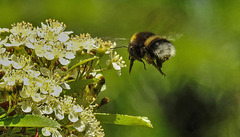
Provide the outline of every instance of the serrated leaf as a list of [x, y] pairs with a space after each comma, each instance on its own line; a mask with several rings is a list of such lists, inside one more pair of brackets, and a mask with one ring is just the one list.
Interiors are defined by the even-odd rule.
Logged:
[[13, 127], [51, 127], [60, 128], [60, 124], [56, 121], [49, 118], [43, 116], [31, 115], [25, 115], [23, 116], [10, 117], [8, 118], [0, 119], [0, 126]]
[[119, 114], [115, 114], [99, 113], [95, 113], [96, 118], [102, 123], [113, 124], [123, 125], [136, 126], [145, 126], [150, 128], [154, 128], [153, 127], [150, 120], [146, 117], [138, 116], [132, 116]]

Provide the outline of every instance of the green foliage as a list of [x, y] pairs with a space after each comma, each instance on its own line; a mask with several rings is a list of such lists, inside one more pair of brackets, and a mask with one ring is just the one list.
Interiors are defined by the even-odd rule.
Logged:
[[100, 122], [101, 120], [101, 123], [114, 124], [120, 125], [135, 126], [145, 126], [150, 128], [154, 128], [153, 127], [150, 120], [146, 117], [138, 116], [134, 116], [118, 114], [114, 114], [100, 113], [95, 113], [96, 117]]
[[18, 116], [6, 118], [1, 119], [0, 122], [0, 126], [9, 127], [53, 127], [61, 129], [60, 128], [60, 124], [56, 121], [49, 118], [43, 116], [31, 115], [25, 115], [23, 116]]

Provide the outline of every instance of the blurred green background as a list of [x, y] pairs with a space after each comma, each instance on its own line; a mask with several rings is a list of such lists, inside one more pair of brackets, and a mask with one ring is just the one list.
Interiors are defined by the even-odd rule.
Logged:
[[[125, 0], [71, 0], [67, 1], [63, 0], [24, 0], [20, 1], [16, 0], [0, 0], [0, 11], [1, 15], [0, 28], [6, 27], [10, 28], [10, 24], [22, 21], [30, 22], [35, 26], [40, 26], [40, 22], [44, 22], [48, 18], [56, 19], [67, 24], [67, 30], [73, 30], [75, 34], [85, 33], [89, 33], [94, 37], [102, 37], [117, 42], [118, 46], [127, 46], [130, 38], [135, 32], [144, 31], [151, 31], [157, 34], [168, 36], [175, 32], [176, 40], [173, 42], [176, 48], [176, 56], [170, 60], [163, 64], [163, 70], [168, 76], [164, 77], [152, 66], [147, 64], [147, 71], [145, 71], [141, 62], [135, 62], [132, 73], [128, 74], [128, 67], [122, 70], [122, 75], [118, 77], [116, 71], [109, 71], [104, 73], [107, 86], [107, 90], [101, 93], [101, 98], [107, 96], [112, 100], [108, 104], [102, 107], [99, 112], [117, 113], [133, 115], [146, 116], [151, 120], [154, 128], [110, 125], [102, 124], [107, 137], [219, 137], [238, 137], [240, 134], [239, 102], [240, 94], [240, 22], [239, 1], [235, 0], [228, 1], [224, 0], [219, 1], [215, 0]], [[124, 58], [129, 65], [127, 49], [123, 48], [117, 50]], [[115, 38], [126, 38], [126, 40], [118, 40]]]

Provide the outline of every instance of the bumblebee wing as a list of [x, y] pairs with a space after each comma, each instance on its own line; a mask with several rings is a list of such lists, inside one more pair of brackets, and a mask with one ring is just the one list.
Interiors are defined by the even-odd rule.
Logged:
[[164, 37], [165, 38], [170, 41], [176, 41], [176, 40], [181, 38], [183, 35], [183, 34], [172, 32], [171, 32]]

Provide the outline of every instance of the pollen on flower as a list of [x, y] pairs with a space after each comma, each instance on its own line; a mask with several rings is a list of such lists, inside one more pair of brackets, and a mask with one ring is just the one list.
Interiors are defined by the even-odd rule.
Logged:
[[31, 34], [33, 29], [33, 27], [31, 23], [27, 23], [23, 21], [16, 24], [15, 24], [10, 25], [12, 26], [12, 30], [11, 28], [10, 31], [13, 35], [18, 35], [22, 37], [28, 37], [28, 34]]
[[99, 38], [97, 39], [96, 40], [96, 44], [98, 47], [98, 52], [106, 54], [109, 54], [112, 49], [116, 47], [116, 43], [112, 43], [111, 41], [103, 41], [103, 40]]

